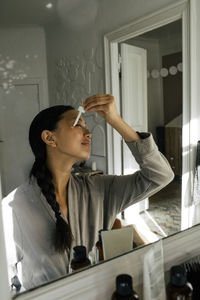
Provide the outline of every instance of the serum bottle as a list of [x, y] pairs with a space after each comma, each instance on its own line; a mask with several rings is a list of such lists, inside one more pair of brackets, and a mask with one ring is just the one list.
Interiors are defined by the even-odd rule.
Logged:
[[87, 256], [86, 251], [86, 247], [84, 246], [77, 246], [73, 248], [73, 258], [71, 262], [71, 267], [72, 271], [74, 271], [85, 267], [91, 265], [91, 263], [88, 257]]
[[181, 266], [176, 265], [178, 266], [173, 266], [170, 271], [170, 281], [168, 285], [167, 286], [166, 293], [167, 291], [167, 300], [192, 300], [192, 294], [193, 290], [192, 286], [188, 281], [187, 283], [187, 278], [185, 269]]
[[132, 277], [129, 275], [125, 274], [121, 274], [116, 277], [116, 290], [113, 294], [111, 300], [138, 300], [139, 298], [135, 291], [133, 290], [132, 283]]
[[104, 259], [103, 251], [103, 247], [101, 233], [103, 230], [99, 230], [98, 235], [98, 241], [96, 243], [96, 262], [103, 261]]

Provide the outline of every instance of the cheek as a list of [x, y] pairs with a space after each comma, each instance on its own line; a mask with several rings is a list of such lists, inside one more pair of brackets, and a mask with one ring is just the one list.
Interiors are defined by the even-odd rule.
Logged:
[[77, 144], [81, 142], [82, 136], [82, 132], [78, 132], [78, 130], [74, 131], [73, 130], [67, 133], [62, 134], [58, 139], [58, 145], [71, 148], [71, 147], [75, 147]]

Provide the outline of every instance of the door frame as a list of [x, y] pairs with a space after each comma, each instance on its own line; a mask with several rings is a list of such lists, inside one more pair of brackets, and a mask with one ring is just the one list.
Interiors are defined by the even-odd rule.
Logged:
[[[182, 219], [181, 229], [187, 229], [190, 225], [189, 214], [189, 204], [191, 204], [192, 174], [192, 157], [190, 134], [191, 130], [190, 126], [191, 118], [190, 112], [191, 104], [191, 77], [190, 68], [191, 60], [196, 58], [190, 57], [190, 51], [193, 46], [190, 40], [190, 19], [189, 0], [180, 0], [175, 3], [143, 17], [129, 24], [107, 34], [104, 37], [105, 69], [106, 89], [106, 93], [113, 94], [115, 97], [118, 109], [120, 113], [120, 99], [118, 73], [118, 61], [119, 49], [118, 44], [127, 40], [138, 36], [147, 32], [181, 19], [182, 21], [182, 29], [183, 37], [182, 42], [183, 64], [183, 118], [182, 141], [183, 150], [182, 171]], [[107, 158], [108, 174], [119, 174], [121, 167], [121, 136], [113, 130], [111, 126], [107, 125]]]

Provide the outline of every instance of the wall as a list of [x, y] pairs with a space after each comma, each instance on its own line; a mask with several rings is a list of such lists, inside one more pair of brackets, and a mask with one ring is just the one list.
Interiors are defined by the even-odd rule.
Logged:
[[[105, 0], [99, 1], [89, 0], [85, 0], [83, 5], [80, 0], [76, 0], [67, 7], [65, 5], [66, 1], [62, 1], [58, 2], [58, 14], [60, 21], [55, 26], [46, 26], [47, 42], [47, 50], [49, 77], [50, 104], [61, 103], [73, 104], [77, 109], [79, 103], [85, 98], [93, 94], [105, 92], [104, 80], [103, 45], [103, 36], [107, 33], [129, 23], [146, 14], [154, 11], [173, 2], [172, 0], [155, 0], [151, 1], [143, 0], [126, 0], [126, 2], [121, 0]], [[94, 151], [92, 146], [93, 155], [88, 163], [90, 165], [92, 160], [97, 161], [97, 168], [104, 170], [106, 173], [106, 156], [105, 152], [106, 144], [106, 127], [104, 121], [94, 115], [86, 120], [92, 130], [96, 130], [97, 133], [93, 132], [94, 145], [98, 140], [98, 146]]]
[[[192, 45], [191, 52], [191, 107], [190, 112], [191, 116], [190, 127], [190, 139], [192, 155], [191, 163], [189, 172], [190, 171], [193, 175], [194, 173], [196, 163], [197, 141], [200, 140], [200, 103], [199, 99], [200, 91], [200, 83], [199, 85], [200, 79], [200, 38], [199, 34], [200, 28], [200, 1], [196, 0], [191, 0], [191, 7], [190, 11], [191, 17], [191, 41]], [[194, 203], [190, 210], [189, 224], [192, 225], [199, 223], [200, 217], [200, 203], [194, 205]], [[188, 148], [186, 142], [184, 145], [184, 151], [185, 151], [184, 155], [188, 155]], [[191, 180], [193, 184], [193, 176]], [[191, 192], [193, 195], [193, 190]], [[187, 123], [185, 126], [187, 127]]]
[[47, 72], [46, 45], [45, 38], [45, 33], [43, 28], [38, 26], [28, 26], [18, 27], [14, 27], [0, 28], [0, 52], [1, 66], [4, 70], [0, 69], [0, 82], [5, 88], [5, 90], [9, 89], [9, 84], [14, 84], [15, 80], [22, 81], [24, 85], [26, 82], [31, 83], [31, 79], [37, 79], [41, 80], [41, 89], [43, 98], [41, 102], [46, 106], [48, 102], [48, 95]]
[[160, 55], [163, 56], [174, 53], [179, 52], [182, 50], [182, 36], [181, 36], [175, 32], [174, 34], [170, 34], [170, 36], [164, 36], [160, 38]]
[[[0, 28], [0, 31], [0, 97], [0, 139], [4, 140], [0, 145], [0, 157], [2, 193], [5, 196], [27, 179], [34, 158], [28, 140], [28, 134], [30, 123], [39, 110], [48, 105], [48, 97], [46, 59], [45, 34], [43, 29], [39, 27], [26, 27], [10, 28]], [[24, 155], [17, 155], [22, 152]]]
[[45, 33], [42, 27], [25, 27], [3, 28], [0, 29], [0, 52], [2, 56], [1, 58], [10, 57], [10, 60], [15, 60], [17, 66], [12, 69], [13, 73], [16, 69], [21, 69], [21, 72], [27, 76], [23, 78], [40, 78], [47, 79], [46, 51], [45, 38]]

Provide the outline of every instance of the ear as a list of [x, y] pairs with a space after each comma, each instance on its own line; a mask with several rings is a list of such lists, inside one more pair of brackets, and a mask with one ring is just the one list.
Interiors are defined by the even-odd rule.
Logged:
[[48, 130], [43, 130], [41, 134], [41, 139], [42, 137], [43, 142], [52, 147], [56, 147], [55, 137], [54, 136], [53, 132], [52, 132]]

